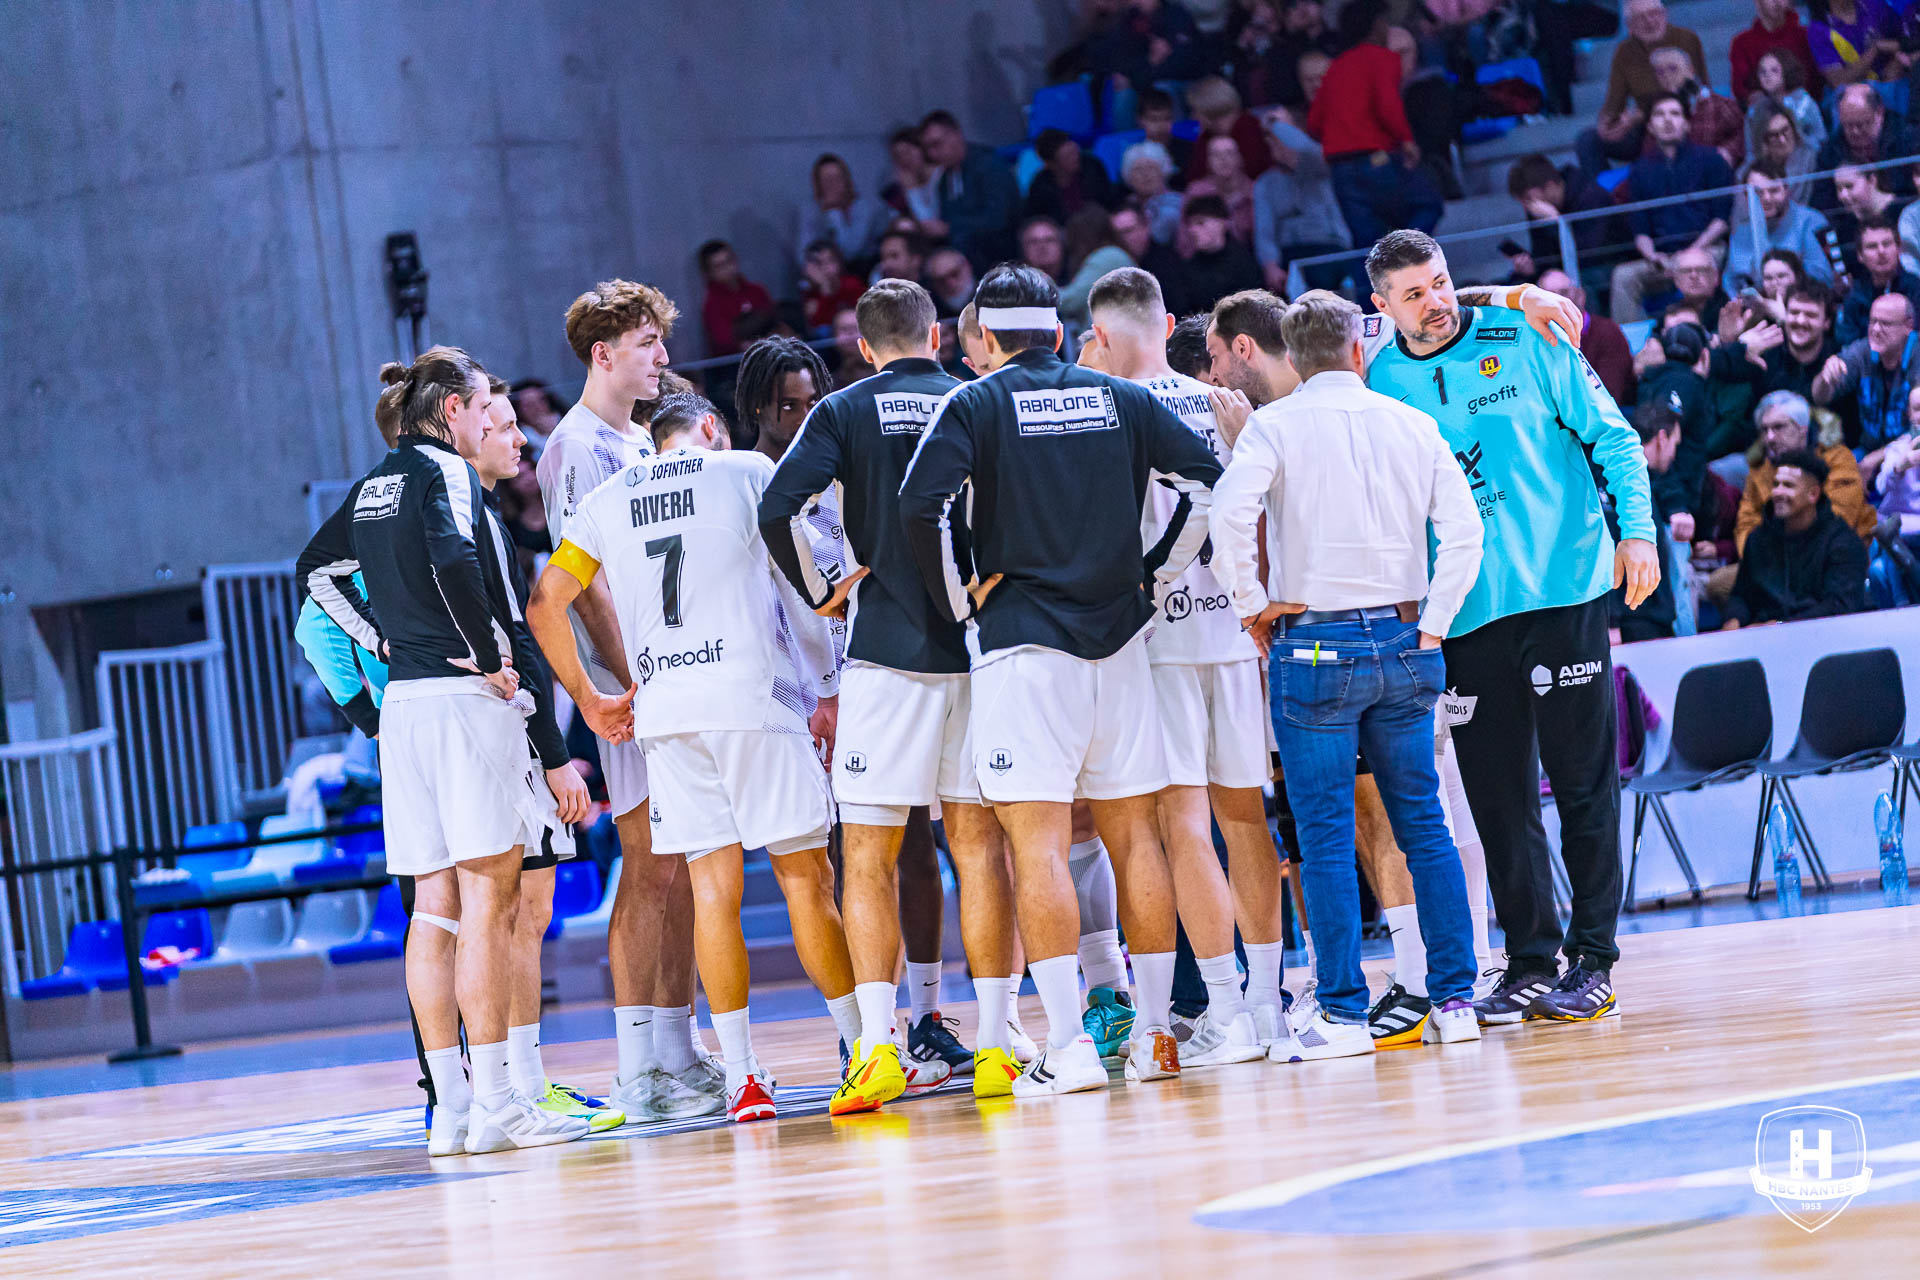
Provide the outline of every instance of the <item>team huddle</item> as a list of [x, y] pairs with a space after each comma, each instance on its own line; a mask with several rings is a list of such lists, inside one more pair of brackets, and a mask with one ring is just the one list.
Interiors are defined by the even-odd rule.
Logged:
[[[1579, 312], [1539, 289], [1455, 291], [1437, 244], [1396, 231], [1367, 260], [1382, 321], [1331, 295], [1233, 294], [1199, 320], [1176, 370], [1176, 325], [1151, 274], [1123, 267], [1094, 285], [1078, 363], [1063, 361], [1056, 285], [1030, 266], [995, 267], [960, 319], [971, 382], [943, 370], [934, 300], [916, 282], [880, 280], [857, 303], [861, 355], [879, 372], [836, 391], [806, 348], [774, 339], [749, 355], [737, 401], [758, 442], [735, 452], [721, 410], [665, 370], [675, 307], [650, 286], [611, 280], [575, 300], [566, 327], [588, 382], [537, 464], [554, 552], [529, 595], [487, 497], [523, 444], [506, 397], [470, 356], [440, 347], [389, 373], [380, 416], [392, 450], [314, 538], [300, 577], [359, 671], [328, 684], [380, 741], [389, 871], [413, 880], [406, 977], [432, 1097], [430, 1152], [444, 1155], [568, 1141], [629, 1120], [774, 1117], [776, 1083], [753, 1054], [742, 908], [745, 851], [764, 848], [785, 899], [796, 953], [838, 1028], [842, 1071], [830, 1112], [852, 1114], [968, 1076], [976, 1098], [1048, 1096], [1257, 1059], [1291, 1063], [1480, 1038], [1482, 1025], [1608, 1016], [1621, 878], [1605, 595], [1621, 583], [1635, 605], [1658, 581], [1641, 448], [1572, 343]], [[586, 793], [555, 728], [555, 682], [595, 733], [623, 854], [609, 934], [618, 1067], [604, 1100], [546, 1080], [538, 1055], [538, 940]], [[945, 832], [978, 1017], [971, 1051], [938, 1014], [938, 967], [910, 964], [908, 1021], [900, 1021], [903, 843], [934, 818]], [[1393, 986], [1373, 1003], [1360, 967], [1354, 775], [1371, 773], [1405, 863], [1378, 896], [1398, 928]], [[1273, 789], [1297, 822], [1312, 978], [1297, 998], [1282, 991], [1284, 871], [1262, 794]], [[1574, 918], [1563, 936], [1552, 897], [1537, 789], [1543, 762], [1560, 804]], [[1176, 936], [1182, 926], [1207, 995], [1203, 1014], [1174, 1018]], [[1030, 974], [1047, 1018], [1039, 1044], [1022, 1027], [1015, 996]], [[690, 1016], [696, 967], [721, 1051], [710, 1053]], [[1488, 888], [1508, 944], [1504, 970], [1489, 964]], [[1582, 673], [1540, 691], [1535, 668]]]

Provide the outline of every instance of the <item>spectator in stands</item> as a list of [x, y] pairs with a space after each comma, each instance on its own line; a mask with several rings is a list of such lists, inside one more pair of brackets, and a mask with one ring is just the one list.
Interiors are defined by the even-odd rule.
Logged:
[[1126, 205], [1139, 213], [1157, 243], [1171, 243], [1177, 234], [1182, 200], [1180, 193], [1170, 189], [1168, 184], [1173, 175], [1172, 159], [1165, 148], [1157, 142], [1144, 140], [1129, 146], [1123, 155], [1122, 170], [1127, 192]]
[[848, 271], [839, 245], [832, 238], [822, 237], [805, 246], [802, 275], [799, 285], [805, 336], [811, 339], [823, 338], [831, 334], [835, 316], [842, 310], [852, 308], [866, 288], [858, 277]]
[[519, 380], [512, 384], [509, 397], [514, 407], [518, 421], [532, 448], [537, 452], [542, 449], [568, 407], [560, 403], [550, 388], [542, 380], [531, 378]]
[[[1673, 254], [1683, 249], [1710, 250], [1727, 234], [1731, 216], [1731, 196], [1724, 194], [1634, 211], [1628, 216], [1639, 258], [1614, 268], [1612, 280], [1612, 315], [1622, 324], [1645, 319], [1644, 300], [1653, 286], [1670, 279]], [[1732, 170], [1718, 151], [1693, 143], [1687, 138], [1688, 124], [1680, 98], [1665, 93], [1655, 100], [1648, 114], [1647, 131], [1651, 143], [1646, 154], [1633, 164], [1628, 181], [1635, 200], [1689, 195], [1733, 186]]]
[[929, 160], [939, 169], [935, 184], [941, 201], [939, 218], [921, 222], [922, 234], [934, 240], [946, 240], [966, 255], [976, 271], [1011, 255], [1012, 232], [1020, 202], [1020, 190], [1012, 173], [991, 147], [968, 143], [956, 118], [945, 110], [935, 110], [921, 122], [920, 141]]
[[1175, 119], [1175, 104], [1170, 94], [1163, 89], [1151, 88], [1139, 92], [1136, 110], [1136, 124], [1143, 132], [1145, 140], [1161, 146], [1170, 158], [1173, 166], [1168, 175], [1169, 183], [1176, 187], [1184, 185], [1185, 173], [1193, 151], [1192, 141], [1173, 134]]
[[[1270, 125], [1269, 143], [1274, 165], [1254, 183], [1254, 247], [1269, 291], [1284, 297], [1288, 266], [1294, 259], [1334, 253], [1350, 247], [1348, 232], [1332, 190], [1329, 171], [1319, 144], [1303, 131], [1282, 119]], [[1344, 262], [1331, 262], [1303, 267], [1303, 277], [1309, 289], [1337, 290], [1349, 269]]]
[[[1662, 570], [1659, 586], [1636, 610], [1627, 608], [1624, 585], [1615, 588], [1608, 599], [1610, 638], [1616, 644], [1672, 637], [1677, 610], [1671, 571], [1674, 543], [1689, 545], [1696, 525], [1692, 511], [1668, 511], [1660, 491], [1659, 479], [1670, 469], [1681, 439], [1680, 417], [1665, 403], [1640, 406], [1632, 415], [1653, 484], [1653, 516], [1657, 551]], [[1618, 537], [1618, 517], [1610, 494], [1603, 494], [1603, 504], [1610, 530]]]
[[936, 171], [920, 142], [918, 129], [908, 127], [897, 130], [889, 137], [888, 148], [892, 171], [881, 191], [881, 199], [898, 215], [913, 219], [917, 224], [932, 221], [939, 218], [939, 195], [935, 185]]
[[827, 153], [817, 157], [812, 170], [813, 203], [801, 209], [798, 240], [803, 261], [809, 254], [811, 245], [823, 239], [835, 244], [845, 264], [866, 265], [876, 256], [879, 237], [885, 232], [890, 217], [887, 206], [875, 198], [858, 195], [848, 164], [836, 154]]
[[[1766, 125], [1774, 110], [1783, 110], [1791, 117], [1800, 141], [1808, 150], [1808, 171], [1818, 149], [1826, 140], [1828, 130], [1818, 102], [1807, 89], [1804, 66], [1792, 52], [1770, 51], [1760, 57], [1756, 73], [1758, 85], [1747, 97], [1748, 151], [1757, 158], [1768, 154], [1762, 142]], [[1784, 164], [1791, 153], [1783, 150], [1773, 157], [1776, 164]]]
[[709, 357], [736, 354], [766, 330], [776, 316], [772, 297], [763, 286], [744, 277], [737, 255], [729, 243], [715, 238], [699, 246], [698, 261], [705, 285], [702, 315]]
[[[1890, 590], [1892, 583], [1882, 583], [1894, 603], [1906, 604], [1920, 600], [1920, 572], [1914, 565], [1920, 554], [1920, 386], [1909, 395], [1907, 410], [1907, 433], [1889, 443], [1876, 479], [1877, 513], [1881, 521], [1875, 535], [1885, 552], [1874, 557], [1877, 577], [1904, 579], [1897, 584], [1904, 589], [1896, 594]], [[1889, 552], [1898, 566], [1878, 563]]]
[[1663, 0], [1627, 0], [1624, 11], [1628, 34], [1615, 48], [1610, 62], [1608, 89], [1595, 128], [1581, 132], [1576, 144], [1583, 169], [1595, 177], [1614, 163], [1628, 162], [1640, 154], [1647, 120], [1661, 91], [1650, 57], [1657, 48], [1674, 47], [1686, 52], [1694, 66], [1705, 67], [1706, 61], [1700, 40], [1694, 31], [1669, 24]]
[[1316, 48], [1301, 54], [1297, 64], [1297, 74], [1310, 112], [1312, 103], [1316, 100], [1332, 64], [1333, 56]]
[[1241, 290], [1261, 287], [1262, 273], [1250, 247], [1230, 236], [1230, 217], [1224, 202], [1216, 195], [1189, 199], [1183, 212], [1182, 236], [1194, 246], [1194, 252], [1170, 271], [1171, 278], [1162, 280], [1169, 308], [1175, 315], [1208, 310], [1219, 298]]
[[935, 251], [928, 261], [926, 274], [928, 286], [942, 315], [957, 315], [972, 301], [977, 285], [972, 265], [964, 255], [950, 247]]
[[1756, 192], [1763, 219], [1761, 227], [1742, 225], [1732, 234], [1723, 279], [1726, 294], [1733, 295], [1748, 287], [1761, 288], [1760, 259], [1771, 250], [1787, 250], [1796, 254], [1807, 272], [1826, 282], [1833, 278], [1819, 234], [1829, 228], [1826, 217], [1792, 200], [1783, 174], [1756, 165], [1747, 172], [1746, 184]]
[[1672, 410], [1681, 422], [1681, 438], [1672, 467], [1653, 482], [1668, 511], [1700, 511], [1703, 479], [1715, 426], [1712, 392], [1706, 378], [1708, 367], [1708, 331], [1691, 320], [1667, 327], [1653, 340], [1662, 359], [1642, 366], [1637, 391], [1638, 405], [1663, 405]]
[[1843, 346], [1861, 339], [1867, 335], [1870, 306], [1876, 298], [1889, 293], [1898, 293], [1908, 298], [1916, 311], [1920, 313], [1920, 278], [1902, 265], [1897, 229], [1882, 216], [1868, 215], [1862, 222], [1857, 245], [1858, 268], [1853, 275], [1853, 286], [1842, 302], [1836, 326], [1836, 337]]
[[1437, 64], [1422, 65], [1420, 46], [1405, 27], [1391, 25], [1386, 32], [1386, 46], [1401, 58], [1402, 76], [1399, 90], [1403, 107], [1423, 164], [1445, 200], [1460, 199], [1464, 193], [1453, 164], [1452, 149], [1461, 136], [1456, 84], [1444, 67]]
[[1133, 261], [1165, 284], [1180, 268], [1180, 260], [1172, 245], [1155, 240], [1144, 216], [1136, 210], [1124, 208], [1113, 215], [1112, 223], [1116, 241], [1128, 254]]
[[1760, 396], [1776, 391], [1789, 391], [1810, 399], [1815, 378], [1840, 349], [1831, 332], [1833, 301], [1828, 290], [1816, 284], [1796, 287], [1785, 298], [1781, 322], [1759, 324], [1745, 330], [1736, 344], [1723, 344], [1713, 351], [1708, 376], [1717, 383], [1745, 382]]
[[1745, 157], [1745, 122], [1743, 109], [1731, 99], [1716, 94], [1700, 80], [1700, 71], [1685, 52], [1677, 48], [1668, 47], [1654, 50], [1650, 60], [1662, 90], [1680, 97], [1689, 119], [1691, 141], [1718, 149], [1731, 167], [1738, 167]]
[[1758, 135], [1751, 150], [1754, 158], [1750, 163], [1763, 164], [1785, 175], [1792, 199], [1811, 206], [1817, 191], [1815, 184], [1808, 175], [1814, 172], [1817, 161], [1817, 148], [1804, 139], [1792, 113], [1784, 107], [1763, 105], [1753, 109], [1759, 120], [1756, 126], [1751, 116], [1749, 122], [1750, 134], [1757, 128]]
[[1044, 165], [1030, 183], [1024, 207], [1024, 215], [1048, 217], [1063, 225], [1085, 205], [1108, 206], [1114, 202], [1113, 188], [1104, 167], [1098, 159], [1086, 157], [1077, 142], [1063, 130], [1048, 128], [1035, 139], [1035, 150]]
[[1772, 95], [1776, 91], [1768, 87], [1761, 63], [1766, 54], [1785, 52], [1804, 70], [1812, 69], [1813, 57], [1806, 29], [1802, 26], [1792, 0], [1755, 0], [1756, 19], [1750, 27], [1735, 37], [1731, 46], [1731, 89], [1735, 98], [1746, 102], [1755, 93]]
[[878, 248], [878, 261], [870, 278], [870, 283], [882, 278], [904, 279], [917, 283], [921, 282], [925, 268], [925, 251], [916, 233], [902, 230], [890, 230], [880, 237]]
[[1126, 0], [1107, 17], [1086, 44], [1086, 59], [1097, 86], [1145, 89], [1156, 82], [1192, 80], [1213, 68], [1212, 51], [1185, 7], [1173, 0]]
[[[1207, 166], [1204, 176], [1189, 182], [1185, 195], [1187, 204], [1197, 197], [1213, 196], [1223, 200], [1229, 212], [1231, 233], [1243, 243], [1251, 244], [1255, 236], [1254, 185], [1242, 164], [1238, 144], [1229, 136], [1216, 134], [1204, 138]], [[1191, 245], [1181, 241], [1180, 247], [1184, 254], [1191, 251]]]
[[1886, 191], [1881, 170], [1867, 170], [1844, 164], [1834, 172], [1833, 183], [1839, 207], [1828, 216], [1839, 243], [1857, 254], [1857, 245], [1864, 226], [1870, 222], [1884, 221], [1896, 224], [1907, 204]]
[[1349, 46], [1332, 64], [1309, 113], [1308, 130], [1320, 140], [1330, 168], [1333, 190], [1356, 247], [1369, 246], [1392, 229], [1411, 228], [1432, 233], [1443, 212], [1439, 193], [1420, 164], [1421, 157], [1407, 121], [1400, 96], [1401, 58], [1386, 47], [1387, 14], [1382, 0], [1350, 0], [1340, 14], [1341, 31]]
[[1814, 66], [1822, 73], [1828, 84], [1836, 88], [1876, 80], [1894, 80], [1907, 70], [1898, 46], [1899, 12], [1885, 0], [1809, 0], [1811, 23], [1807, 31]]
[[1773, 497], [1779, 460], [1797, 451], [1814, 450], [1829, 469], [1823, 490], [1834, 513], [1862, 539], [1871, 538], [1880, 518], [1867, 500], [1858, 464], [1847, 446], [1836, 438], [1823, 446], [1815, 442], [1812, 408], [1803, 397], [1790, 391], [1774, 391], [1762, 398], [1755, 410], [1754, 420], [1764, 459], [1747, 474], [1735, 525], [1735, 550], [1743, 552], [1750, 533], [1761, 524]]
[[1700, 325], [1710, 333], [1719, 329], [1722, 312], [1730, 297], [1721, 287], [1720, 271], [1712, 253], [1703, 249], [1689, 248], [1671, 255], [1671, 277], [1680, 297], [1668, 308], [1679, 307], [1690, 311]]
[[[1530, 255], [1536, 270], [1543, 272], [1560, 266], [1560, 236], [1555, 220], [1561, 216], [1610, 208], [1614, 202], [1611, 194], [1573, 165], [1559, 167], [1545, 154], [1535, 153], [1517, 158], [1507, 173], [1509, 193], [1521, 207], [1525, 217], [1537, 223], [1530, 230]], [[1616, 217], [1595, 217], [1573, 220], [1571, 227], [1583, 275], [1591, 268], [1603, 267], [1619, 258], [1623, 241]]]
[[1025, 220], [1020, 226], [1018, 238], [1022, 261], [1041, 270], [1058, 284], [1065, 276], [1065, 253], [1063, 235], [1060, 226], [1049, 218], [1037, 217]]
[[1853, 411], [1841, 413], [1847, 427], [1847, 441], [1860, 459], [1863, 480], [1871, 485], [1887, 444], [1905, 430], [1905, 407], [1912, 389], [1920, 383], [1920, 350], [1914, 334], [1915, 305], [1905, 294], [1891, 292], [1872, 299], [1866, 336], [1845, 346], [1825, 363], [1812, 383], [1812, 401], [1819, 406], [1839, 403]]
[[1060, 289], [1058, 309], [1068, 332], [1078, 334], [1092, 326], [1087, 299], [1094, 284], [1110, 271], [1137, 264], [1118, 240], [1110, 213], [1096, 205], [1089, 205], [1069, 219], [1064, 230], [1067, 279]]
[[1228, 81], [1218, 76], [1208, 76], [1194, 83], [1187, 91], [1188, 107], [1201, 126], [1202, 132], [1186, 161], [1185, 177], [1189, 183], [1209, 175], [1215, 165], [1207, 145], [1214, 136], [1230, 137], [1239, 148], [1242, 168], [1250, 180], [1259, 177], [1271, 163], [1266, 142], [1266, 131], [1259, 119], [1244, 110], [1239, 94]]
[[[1789, 250], [1771, 249], [1762, 259], [1758, 292], [1770, 305], [1766, 308], [1776, 321], [1784, 318], [1785, 301], [1793, 290], [1806, 284], [1812, 279], [1799, 255]], [[1831, 271], [1831, 262], [1825, 265]]]
[[1774, 487], [1768, 513], [1746, 540], [1722, 629], [1858, 612], [1865, 608], [1866, 546], [1853, 530], [1833, 513], [1823, 490], [1830, 470], [1819, 455], [1805, 449], [1784, 454], [1775, 463]]
[[[1815, 166], [1818, 171], [1831, 171], [1847, 165], [1864, 165], [1904, 157], [1915, 150], [1901, 121], [1889, 117], [1879, 93], [1870, 86], [1855, 84], [1841, 91], [1834, 114], [1838, 127], [1829, 134], [1817, 153]], [[1881, 186], [1888, 192], [1908, 199], [1914, 196], [1913, 176], [1904, 166], [1879, 170]], [[1834, 180], [1825, 178], [1816, 187], [1813, 206], [1831, 214], [1838, 202]]]
[[850, 306], [837, 312], [832, 320], [831, 335], [834, 341], [832, 371], [836, 387], [845, 387], [876, 372], [874, 366], [861, 354], [859, 346], [860, 336], [856, 310]]
[[1241, 95], [1250, 105], [1277, 104], [1304, 115], [1308, 102], [1298, 78], [1299, 58], [1312, 49], [1331, 56], [1336, 50], [1334, 34], [1328, 29], [1320, 0], [1253, 0], [1238, 11], [1238, 28], [1230, 21], [1228, 34], [1233, 48], [1236, 77]]
[[1596, 315], [1589, 311], [1587, 291], [1556, 265], [1543, 272], [1538, 279], [1539, 288], [1567, 297], [1582, 312], [1582, 331], [1577, 337], [1578, 345], [1602, 383], [1625, 413], [1635, 403], [1636, 383], [1632, 350], [1621, 327], [1608, 317]]
[[1544, 90], [1544, 113], [1550, 116], [1572, 116], [1574, 112], [1571, 90], [1576, 70], [1574, 44], [1575, 40], [1611, 38], [1619, 29], [1620, 17], [1616, 10], [1594, 0], [1549, 0], [1533, 6], [1532, 12], [1536, 31], [1535, 54], [1540, 67]]

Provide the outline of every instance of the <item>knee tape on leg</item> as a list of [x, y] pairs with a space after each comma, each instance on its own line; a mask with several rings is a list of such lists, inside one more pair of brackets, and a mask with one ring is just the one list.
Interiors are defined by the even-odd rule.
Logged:
[[1096, 839], [1071, 846], [1067, 865], [1073, 879], [1080, 912], [1080, 931], [1083, 935], [1117, 928], [1117, 888], [1110, 858], [1103, 844]]
[[778, 856], [827, 847], [829, 832], [823, 828], [813, 833], [785, 840], [769, 842], [766, 848], [769, 856]]
[[459, 930], [459, 921], [445, 917], [417, 911], [410, 917], [413, 923], [432, 925], [445, 931], [450, 935], [457, 937]]
[[846, 802], [839, 802], [838, 807], [840, 820], [843, 824], [882, 827], [903, 828], [906, 824], [911, 806], [905, 805], [866, 804]]

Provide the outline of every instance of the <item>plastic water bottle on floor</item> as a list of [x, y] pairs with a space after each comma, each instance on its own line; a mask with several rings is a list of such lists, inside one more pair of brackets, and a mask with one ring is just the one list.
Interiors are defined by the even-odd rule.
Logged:
[[1782, 803], [1776, 801], [1770, 811], [1767, 827], [1768, 844], [1772, 854], [1777, 899], [1782, 917], [1802, 915], [1801, 884], [1798, 837]]
[[1903, 906], [1908, 904], [1908, 872], [1903, 846], [1903, 834], [1891, 795], [1883, 792], [1876, 800], [1875, 819], [1879, 840], [1881, 885], [1885, 904], [1889, 906]]

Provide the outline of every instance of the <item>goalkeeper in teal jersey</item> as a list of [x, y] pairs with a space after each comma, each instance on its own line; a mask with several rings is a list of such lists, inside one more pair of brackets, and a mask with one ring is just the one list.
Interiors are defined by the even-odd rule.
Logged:
[[[1366, 259], [1375, 302], [1398, 332], [1370, 363], [1368, 386], [1432, 414], [1465, 473], [1485, 525], [1481, 572], [1445, 641], [1449, 687], [1473, 706], [1470, 720], [1451, 729], [1474, 821], [1481, 831], [1498, 919], [1507, 938], [1508, 966], [1503, 981], [1476, 1006], [1482, 1023], [1598, 1020], [1617, 1009], [1610, 976], [1622, 893], [1614, 694], [1608, 644], [1607, 595], [1624, 580], [1629, 605], [1636, 608], [1659, 582], [1650, 486], [1638, 438], [1573, 341], [1550, 342], [1506, 312], [1460, 308], [1438, 243], [1419, 231], [1397, 231], [1379, 240]], [[1562, 857], [1572, 886], [1572, 919], [1563, 931], [1557, 915], [1537, 783], [1543, 764], [1560, 813]], [[1593, 473], [1596, 466], [1615, 501], [1623, 535], [1617, 549], [1608, 531]], [[1564, 950], [1569, 967], [1561, 974], [1556, 953]]]

